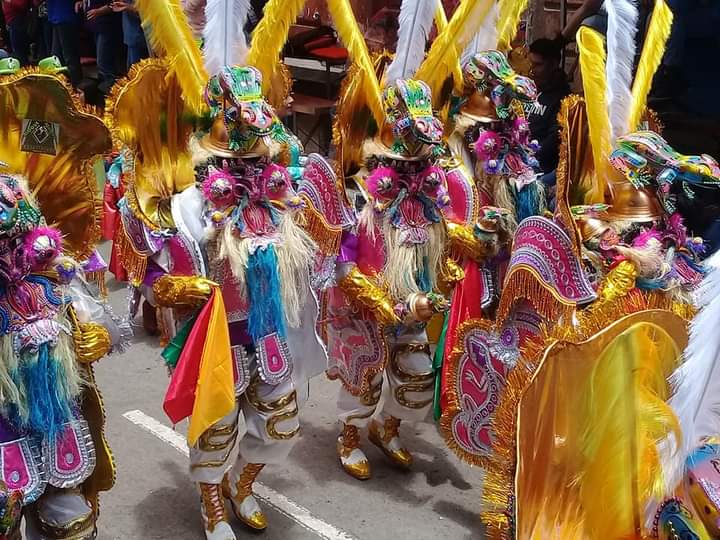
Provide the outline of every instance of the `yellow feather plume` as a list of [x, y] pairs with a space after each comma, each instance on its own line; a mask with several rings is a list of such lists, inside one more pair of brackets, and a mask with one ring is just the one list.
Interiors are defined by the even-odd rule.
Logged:
[[611, 149], [610, 125], [608, 115], [606, 99], [606, 86], [605, 63], [606, 59], [604, 39], [601, 34], [587, 27], [581, 27], [577, 35], [577, 40], [588, 121], [589, 133], [596, 175], [596, 181], [592, 191], [588, 194], [587, 203], [603, 203], [605, 191], [607, 185], [608, 161]]
[[632, 90], [632, 101], [629, 120], [631, 131], [637, 129], [645, 110], [647, 97], [651, 87], [653, 78], [664, 54], [666, 43], [670, 35], [673, 19], [672, 12], [664, 0], [656, 0], [641, 56]]
[[[448, 25], [448, 21], [446, 13], [441, 0], [438, 0], [438, 6], [435, 17], [435, 22], [437, 29], [437, 34], [441, 35], [445, 30]], [[453, 66], [452, 73], [454, 85], [454, 88], [459, 94], [463, 86], [463, 78], [462, 67], [459, 60], [459, 56]]]
[[587, 383], [584, 407], [578, 411], [580, 418], [586, 419], [586, 427], [580, 441], [582, 462], [577, 479], [585, 533], [614, 539], [634, 538], [636, 531], [641, 529], [645, 505], [661, 491], [662, 477], [656, 443], [671, 432], [680, 436], [679, 424], [666, 403], [669, 393], [667, 378], [676, 364], [680, 353], [675, 342], [665, 330], [651, 323], [639, 322], [614, 339], [600, 356]]
[[286, 42], [290, 27], [294, 23], [305, 5], [305, 0], [270, 0], [265, 6], [262, 18], [253, 32], [247, 64], [256, 68], [263, 74], [263, 94], [268, 95], [276, 78], [275, 74], [280, 68], [280, 54]]
[[528, 0], [500, 0], [499, 9], [499, 15], [497, 27], [498, 35], [498, 42], [497, 49], [503, 51], [508, 51], [512, 48], [511, 43], [517, 33], [518, 24], [523, 13], [526, 9], [528, 4]]
[[463, 51], [491, 10], [494, 0], [462, 0], [444, 31], [438, 35], [424, 61], [418, 70], [415, 78], [424, 81], [430, 86], [435, 107], [439, 108], [441, 97], [441, 90], [446, 81], [454, 72], [457, 61], [457, 51]]
[[369, 51], [363, 35], [356, 20], [349, 0], [328, 0], [328, 6], [336, 29], [341, 40], [345, 46], [353, 63], [357, 66], [359, 79], [357, 83], [360, 87], [356, 91], [364, 92], [368, 107], [379, 128], [385, 123], [385, 117], [381, 89]]
[[204, 88], [209, 78], [204, 66], [199, 46], [195, 40], [179, 0], [136, 0], [136, 6], [151, 47], [157, 52], [161, 53], [167, 60], [170, 71], [176, 76], [183, 93], [184, 100], [195, 114], [201, 114], [205, 107], [203, 96]]

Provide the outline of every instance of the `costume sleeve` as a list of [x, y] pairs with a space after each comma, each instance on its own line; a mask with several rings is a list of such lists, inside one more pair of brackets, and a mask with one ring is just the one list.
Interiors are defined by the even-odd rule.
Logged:
[[456, 250], [465, 256], [479, 262], [496, 255], [499, 247], [498, 236], [496, 233], [488, 233], [481, 230], [475, 226], [463, 225], [451, 222], [446, 222], [446, 228], [449, 242], [453, 250]]
[[153, 294], [158, 305], [162, 307], [196, 307], [204, 304], [210, 298], [213, 288], [216, 284], [205, 278], [198, 276], [178, 276], [166, 274], [157, 279], [153, 284]]

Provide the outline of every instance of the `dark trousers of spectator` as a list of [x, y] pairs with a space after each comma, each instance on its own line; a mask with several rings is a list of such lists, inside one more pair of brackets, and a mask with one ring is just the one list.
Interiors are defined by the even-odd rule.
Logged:
[[47, 19], [46, 17], [38, 17], [35, 35], [37, 46], [37, 52], [38, 60], [49, 57], [49, 56], [53, 55], [53, 31], [51, 23]]
[[53, 54], [59, 58], [65, 67], [67, 67], [70, 80], [73, 86], [76, 86], [83, 80], [82, 69], [80, 61], [79, 42], [79, 37], [80, 29], [78, 24], [72, 23], [53, 24], [53, 35], [52, 48]]
[[114, 84], [118, 77], [118, 53], [121, 47], [121, 35], [116, 31], [104, 31], [95, 33], [96, 55], [96, 61], [98, 69], [99, 81], [98, 87], [102, 94], [107, 95]]
[[141, 42], [140, 44], [127, 46], [127, 69], [129, 70], [133, 65], [141, 60], [149, 57], [149, 53], [147, 45], [145, 42]]
[[27, 15], [17, 15], [8, 25], [8, 31], [12, 50], [12, 54], [19, 62], [23, 67], [29, 64], [30, 41], [28, 33], [28, 29], [29, 19]]

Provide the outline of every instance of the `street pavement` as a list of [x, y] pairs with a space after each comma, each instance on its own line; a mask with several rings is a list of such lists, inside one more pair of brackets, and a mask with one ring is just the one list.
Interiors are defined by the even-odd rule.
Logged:
[[[363, 444], [373, 467], [373, 477], [365, 483], [352, 479], [341, 470], [335, 454], [335, 441], [338, 429], [335, 413], [335, 398], [339, 384], [321, 376], [311, 381], [311, 398], [301, 413], [302, 434], [286, 465], [266, 468], [260, 475], [258, 491], [266, 498], [259, 502], [268, 516], [269, 528], [262, 534], [249, 532], [233, 520], [238, 538], [258, 537], [264, 540], [452, 540], [483, 539], [479, 515], [482, 473], [458, 460], [446, 447], [434, 424], [402, 425], [401, 434], [417, 460], [411, 472], [405, 472], [392, 467], [377, 449], [364, 439]], [[96, 365], [97, 380], [104, 398], [107, 414], [106, 434], [116, 459], [117, 481], [113, 490], [102, 495], [99, 532], [99, 540], [204, 540], [199, 515], [199, 498], [187, 474], [183, 425], [174, 432], [161, 406], [168, 379], [156, 338], [147, 337], [141, 327], [137, 329], [132, 347], [125, 353], [105, 358]], [[127, 290], [109, 276], [110, 302], [117, 314], [126, 313]]]

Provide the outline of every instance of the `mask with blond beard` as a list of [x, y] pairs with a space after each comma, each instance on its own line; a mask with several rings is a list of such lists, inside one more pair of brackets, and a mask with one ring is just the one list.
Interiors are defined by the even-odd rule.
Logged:
[[[309, 290], [309, 271], [316, 249], [314, 242], [294, 221], [294, 215], [301, 205], [301, 200], [293, 189], [287, 169], [263, 158], [252, 160], [225, 160], [220, 164], [208, 166], [206, 172], [201, 174], [203, 191], [207, 201], [207, 217], [217, 233], [220, 258], [227, 261], [240, 293], [248, 305], [247, 331], [255, 344], [263, 379], [267, 382], [276, 382], [288, 375], [290, 367], [288, 347], [285, 342], [287, 326], [298, 328]], [[263, 367], [263, 356], [271, 361]], [[272, 364], [273, 359], [278, 361], [277, 370]]]
[[441, 168], [432, 165], [426, 160], [414, 161], [393, 161], [390, 167], [380, 161], [365, 179], [366, 190], [372, 201], [363, 212], [362, 219], [371, 235], [377, 230], [382, 232], [385, 244], [385, 261], [383, 275], [393, 297], [404, 301], [410, 293], [431, 292], [435, 287], [438, 267], [445, 243], [445, 232], [440, 210], [450, 203], [445, 175]]

